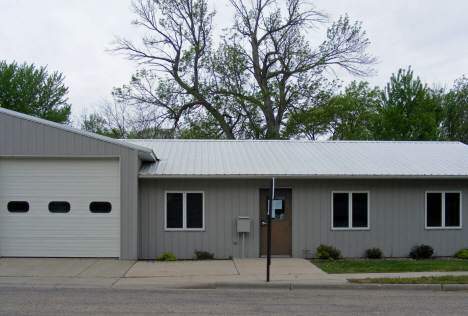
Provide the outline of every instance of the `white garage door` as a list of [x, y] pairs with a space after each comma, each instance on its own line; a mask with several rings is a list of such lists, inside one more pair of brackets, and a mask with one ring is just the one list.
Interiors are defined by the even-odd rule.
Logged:
[[34, 159], [18, 158], [16, 159], [0, 159], [0, 255], [16, 257], [120, 257], [120, 176], [118, 159]]

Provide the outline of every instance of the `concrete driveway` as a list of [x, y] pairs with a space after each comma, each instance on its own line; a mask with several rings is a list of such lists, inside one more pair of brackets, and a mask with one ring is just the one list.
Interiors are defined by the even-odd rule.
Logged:
[[111, 259], [86, 259], [64, 258], [2, 258], [0, 261], [0, 284], [14, 284], [54, 286], [86, 286], [109, 287], [125, 275], [128, 271], [135, 263], [135, 261], [131, 261]]

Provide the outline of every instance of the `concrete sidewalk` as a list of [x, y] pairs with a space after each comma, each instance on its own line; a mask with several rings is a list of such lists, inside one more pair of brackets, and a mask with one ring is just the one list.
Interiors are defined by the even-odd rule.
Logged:
[[419, 273], [349, 274], [338, 275], [325, 273], [307, 260], [295, 258], [273, 258], [271, 267], [270, 282], [266, 283], [266, 259], [239, 259], [229, 260], [165, 262], [149, 261], [134, 261], [103, 259], [33, 258], [1, 258], [0, 263], [0, 286], [62, 288], [99, 288], [122, 289], [264, 289], [281, 289], [285, 290], [308, 289], [408, 289], [430, 290], [468, 289], [468, 285], [443, 286], [439, 285], [391, 285], [357, 284], [350, 283], [346, 280], [351, 278], [384, 277], [412, 277], [450, 275], [468, 275], [468, 272], [454, 272], [450, 273], [432, 272]]

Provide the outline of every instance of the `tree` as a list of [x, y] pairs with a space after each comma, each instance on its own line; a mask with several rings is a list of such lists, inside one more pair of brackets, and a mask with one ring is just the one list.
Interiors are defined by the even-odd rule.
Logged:
[[224, 33], [217, 48], [213, 48], [212, 29], [213, 12], [209, 12], [207, 0], [134, 0], [131, 6], [138, 17], [133, 23], [146, 29], [152, 33], [144, 37], [142, 46], [137, 46], [127, 39], [116, 37], [112, 52], [123, 54], [129, 59], [150, 69], [137, 72], [128, 85], [113, 91], [116, 97], [129, 103], [152, 106], [157, 114], [154, 118], [171, 124], [174, 129], [186, 122], [196, 122], [199, 117], [207, 117], [216, 126], [207, 130], [212, 135], [231, 139], [240, 138], [285, 138], [285, 124], [290, 114], [299, 114], [314, 105], [310, 103], [311, 95], [317, 94], [323, 83], [323, 72], [328, 69], [332, 71], [336, 65], [359, 77], [373, 74], [371, 67], [377, 60], [364, 52], [369, 44], [359, 23], [351, 24], [347, 16], [340, 19], [329, 28], [324, 43], [313, 49], [306, 40], [307, 33], [328, 21], [327, 15], [317, 11], [307, 0], [286, 0], [283, 10], [275, 0], [230, 0], [234, 10], [234, 26]]
[[456, 80], [453, 88], [449, 92], [444, 95], [443, 104], [445, 112], [445, 116], [442, 125], [443, 132], [446, 139], [456, 141], [461, 141], [468, 144], [468, 79], [463, 76], [463, 77]]
[[0, 61], [0, 107], [5, 108], [59, 123], [66, 124], [70, 123], [69, 118], [71, 111], [71, 106], [65, 97], [68, 92], [68, 88], [64, 86], [63, 82], [65, 78], [61, 73], [55, 72], [49, 75], [46, 67], [35, 68], [34, 64], [28, 66], [26, 63], [19, 66], [16, 62], [8, 65], [5, 61]]
[[381, 94], [381, 103], [379, 107], [379, 118], [376, 122], [374, 128], [374, 138], [381, 140], [440, 140], [441, 134], [440, 126], [443, 116], [441, 92], [429, 89], [426, 84], [423, 85], [419, 77], [413, 79], [413, 72], [409, 66], [408, 71], [400, 69], [397, 75], [393, 74], [387, 86]]
[[113, 138], [137, 138], [141, 139], [156, 138], [173, 138], [174, 134], [172, 130], [168, 130], [154, 124], [156, 120], [152, 118], [150, 113], [140, 108], [133, 108], [122, 102], [116, 101], [115, 99], [111, 101], [107, 100], [103, 100], [96, 105], [97, 110], [88, 116], [85, 111], [82, 115], [81, 129], [87, 131]]
[[372, 129], [374, 122], [377, 117], [378, 98], [380, 91], [378, 87], [370, 88], [368, 82], [359, 82], [353, 81], [345, 89], [344, 93], [341, 92], [329, 101], [329, 106], [332, 118], [330, 121], [330, 129], [331, 139], [336, 140], [370, 140], [373, 138]]
[[377, 115], [377, 109], [379, 97], [379, 88], [370, 89], [368, 82], [359, 82], [353, 81], [345, 88], [344, 92], [334, 93], [334, 91], [322, 96], [322, 102], [296, 115], [292, 115], [286, 125], [286, 131], [293, 129], [291, 133], [308, 139], [315, 140], [319, 137], [326, 138], [333, 140], [368, 140], [372, 139], [372, 128]]
[[113, 136], [111, 132], [107, 126], [107, 121], [103, 118], [97, 113], [93, 113], [88, 116], [85, 112], [83, 115], [83, 121], [81, 124], [81, 128], [82, 130], [110, 137], [114, 137]]

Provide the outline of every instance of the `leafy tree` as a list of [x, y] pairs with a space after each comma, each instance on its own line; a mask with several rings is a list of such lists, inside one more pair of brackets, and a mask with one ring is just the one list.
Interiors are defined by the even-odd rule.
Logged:
[[440, 126], [443, 116], [442, 99], [439, 91], [435, 91], [428, 88], [426, 84], [423, 85], [419, 77], [413, 79], [413, 72], [409, 66], [408, 71], [400, 68], [397, 75], [393, 74], [387, 86], [381, 94], [381, 103], [378, 110], [379, 114], [379, 118], [374, 125], [374, 138], [381, 140], [436, 140], [440, 139]]
[[93, 113], [88, 116], [87, 114], [84, 114], [83, 121], [81, 125], [82, 130], [106, 136], [112, 136], [107, 124], [106, 120], [96, 113]]
[[323, 137], [335, 140], [367, 140], [372, 139], [372, 128], [377, 115], [377, 109], [379, 98], [379, 88], [370, 89], [368, 82], [360, 82], [352, 81], [344, 91], [337, 94], [330, 90], [328, 94], [322, 94], [321, 103], [309, 108], [305, 111], [291, 116], [286, 125], [286, 130], [301, 137], [305, 137], [311, 140], [315, 140], [319, 137]]
[[330, 100], [328, 105], [330, 132], [330, 138], [334, 140], [369, 140], [373, 138], [372, 129], [374, 123], [377, 117], [377, 113], [379, 90], [376, 86], [373, 90], [370, 88], [368, 82], [359, 82], [353, 81], [345, 89], [344, 93], [341, 92]]
[[41, 118], [59, 123], [68, 124], [71, 111], [71, 106], [65, 97], [68, 92], [68, 88], [64, 86], [63, 82], [65, 78], [61, 73], [55, 72], [50, 75], [45, 67], [35, 68], [34, 64], [28, 66], [26, 63], [19, 65], [15, 62], [8, 64], [4, 61], [0, 61], [0, 107], [6, 108], [12, 110]]
[[134, 0], [131, 6], [138, 17], [133, 23], [146, 29], [151, 33], [143, 38], [143, 46], [138, 46], [123, 38], [116, 37], [112, 52], [120, 53], [150, 69], [138, 71], [129, 84], [113, 91], [118, 99], [137, 105], [152, 106], [158, 120], [171, 123], [172, 128], [197, 122], [200, 117], [208, 119], [215, 126], [204, 130], [210, 137], [241, 138], [285, 138], [285, 124], [289, 115], [302, 113], [313, 105], [311, 98], [322, 86], [323, 72], [336, 66], [345, 69], [356, 76], [365, 76], [373, 73], [371, 67], [377, 60], [364, 52], [369, 44], [359, 23], [352, 24], [346, 16], [333, 23], [327, 32], [326, 39], [317, 48], [312, 48], [306, 38], [307, 33], [328, 21], [327, 16], [317, 10], [306, 0], [287, 0], [283, 11], [275, 0], [230, 0], [234, 10], [234, 26], [223, 34], [218, 46], [214, 48], [212, 36], [212, 20], [214, 13], [209, 11], [207, 0]]
[[468, 79], [463, 76], [463, 77], [456, 80], [453, 88], [449, 92], [445, 94], [443, 102], [445, 112], [445, 116], [442, 125], [445, 138], [449, 140], [454, 140], [461, 141], [468, 144]]

